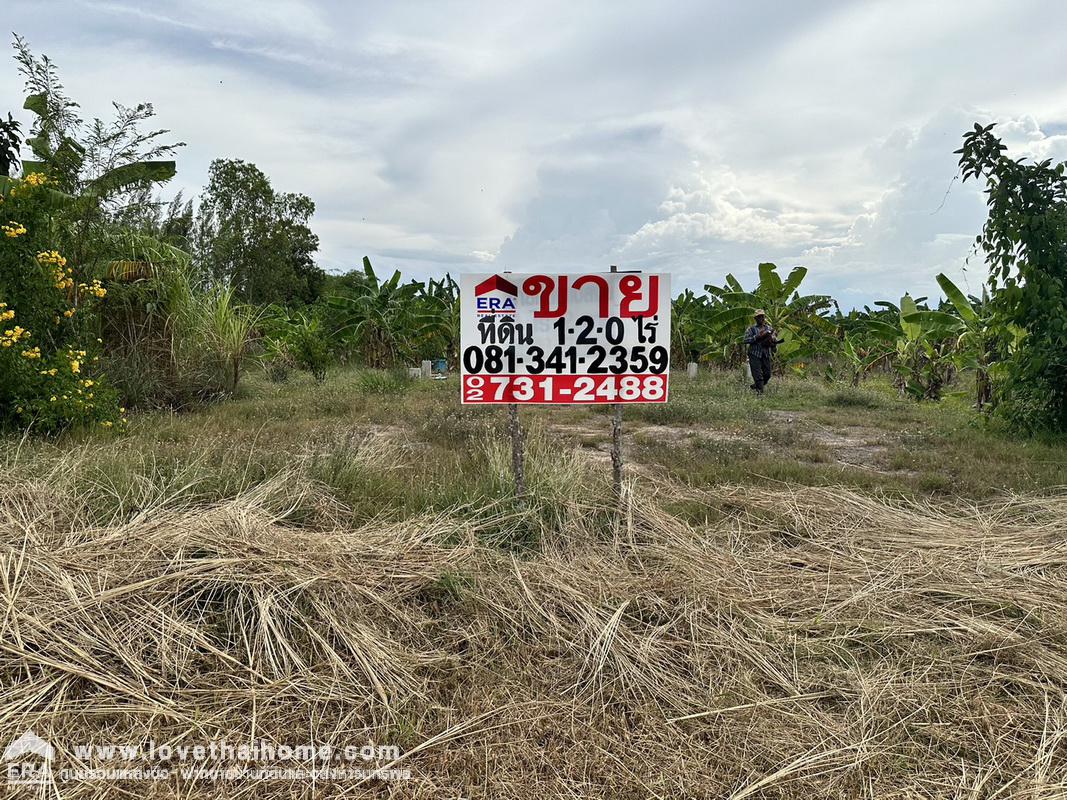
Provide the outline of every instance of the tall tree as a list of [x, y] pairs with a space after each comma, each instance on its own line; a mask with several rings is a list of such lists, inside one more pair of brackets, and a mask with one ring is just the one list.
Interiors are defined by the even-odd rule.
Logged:
[[985, 179], [989, 216], [976, 240], [988, 263], [992, 307], [1004, 337], [1017, 338], [1018, 329], [1026, 331], [1006, 366], [1006, 379], [1000, 392], [1003, 412], [1020, 427], [1032, 430], [1067, 430], [1067, 181], [1064, 163], [1053, 166], [1050, 160], [1034, 163], [1005, 156], [1006, 148], [988, 126], [977, 125], [964, 136], [959, 158], [964, 180]]
[[318, 250], [318, 237], [310, 229], [309, 222], [315, 210], [314, 202], [304, 194], [275, 192], [268, 177], [253, 164], [238, 160], [219, 159], [212, 162], [197, 224], [197, 251], [203, 279], [214, 284], [232, 286], [238, 297], [253, 303], [313, 302], [322, 290], [325, 273], [314, 264], [313, 255]]

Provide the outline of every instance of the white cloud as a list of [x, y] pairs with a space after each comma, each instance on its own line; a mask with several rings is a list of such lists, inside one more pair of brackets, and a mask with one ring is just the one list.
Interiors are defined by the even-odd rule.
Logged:
[[702, 170], [694, 175], [689, 187], [673, 186], [659, 209], [664, 218], [645, 224], [626, 240], [623, 251], [632, 253], [674, 251], [689, 245], [710, 241], [733, 242], [766, 246], [777, 249], [808, 243], [826, 236], [814, 222], [804, 220], [805, 212], [799, 209], [784, 209], [765, 206], [740, 187], [737, 175], [724, 167], [711, 173]]
[[[413, 6], [376, 0], [357, 5], [308, 0], [169, 1], [93, 0], [65, 5], [64, 15], [38, 0], [8, 0], [8, 24], [59, 63], [65, 82], [89, 115], [107, 113], [109, 101], [151, 100], [176, 139], [186, 140], [175, 189], [201, 186], [212, 157], [239, 157], [258, 163], [282, 190], [307, 192], [317, 203], [324, 266], [355, 266], [364, 253], [419, 275], [484, 266], [601, 268], [613, 262], [673, 271], [676, 285], [698, 287], [731, 271], [750, 278], [759, 260], [810, 264], [812, 288], [845, 292], [849, 303], [916, 287], [942, 269], [959, 271], [983, 216], [978, 186], [953, 183], [960, 136], [977, 119], [996, 119], [1013, 150], [1038, 158], [1067, 159], [1067, 89], [1060, 79], [1067, 61], [1061, 41], [1067, 6], [1024, 0], [1007, 5], [993, 0], [780, 3], [691, 0], [664, 8], [652, 2], [605, 4], [467, 2]], [[21, 107], [18, 81], [0, 81], [0, 106]]]

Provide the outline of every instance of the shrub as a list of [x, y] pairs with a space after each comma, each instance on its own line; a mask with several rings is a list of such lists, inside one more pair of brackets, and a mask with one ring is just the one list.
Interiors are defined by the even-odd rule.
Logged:
[[847, 387], [838, 390], [827, 399], [829, 405], [835, 407], [851, 407], [872, 409], [881, 407], [886, 404], [883, 399], [874, 393], [853, 387]]
[[323, 324], [319, 317], [300, 312], [291, 315], [284, 308], [272, 307], [265, 312], [261, 321], [265, 334], [267, 355], [263, 363], [271, 380], [284, 380], [290, 367], [295, 367], [311, 373], [317, 382], [324, 382], [332, 358], [329, 341]]
[[291, 372], [296, 366], [286, 347], [273, 347], [261, 360], [265, 372], [269, 380], [273, 383], [286, 383], [289, 379]]
[[108, 428], [122, 419], [116, 396], [98, 370], [99, 340], [96, 336], [96, 304], [108, 293], [100, 281], [83, 272], [50, 246], [52, 212], [63, 196], [51, 189], [45, 176], [33, 172], [21, 180], [1, 178], [0, 231], [0, 428], [33, 426], [42, 432], [54, 433], [70, 427], [99, 423]]
[[294, 326], [291, 331], [288, 340], [289, 351], [298, 367], [311, 373], [317, 381], [321, 383], [325, 380], [328, 367], [331, 361], [331, 357], [327, 341], [319, 319], [312, 318]]
[[411, 386], [411, 381], [403, 371], [397, 370], [369, 369], [358, 372], [356, 382], [358, 389], [365, 394], [394, 395], [405, 391]]

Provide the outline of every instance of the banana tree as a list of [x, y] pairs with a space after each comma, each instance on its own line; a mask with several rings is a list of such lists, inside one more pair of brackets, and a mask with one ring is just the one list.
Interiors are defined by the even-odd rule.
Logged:
[[379, 279], [368, 258], [364, 257], [362, 274], [354, 273], [347, 287], [339, 294], [327, 298], [326, 303], [330, 311], [333, 333], [341, 342], [346, 355], [355, 355], [363, 365], [378, 367], [391, 367], [413, 356], [415, 350], [412, 338], [417, 328], [417, 307], [416, 300], [421, 288], [417, 282], [401, 283], [401, 273], [397, 270], [386, 280]]
[[958, 315], [958, 324], [952, 328], [957, 337], [956, 348], [956, 360], [960, 369], [973, 369], [975, 374], [975, 406], [980, 411], [992, 401], [993, 388], [990, 376], [990, 367], [996, 356], [996, 334], [987, 296], [974, 304], [943, 272], [936, 276], [939, 285]]
[[698, 360], [702, 349], [702, 338], [701, 333], [705, 318], [708, 314], [709, 302], [706, 295], [697, 295], [691, 290], [687, 289], [672, 301], [671, 329], [672, 356], [676, 362], [684, 363]]
[[727, 275], [723, 286], [706, 285], [705, 289], [712, 296], [708, 312], [703, 321], [703, 330], [706, 343], [720, 349], [724, 361], [730, 363], [743, 361], [744, 353], [741, 337], [752, 320], [757, 307], [766, 310], [768, 318], [783, 340], [777, 351], [779, 366], [791, 365], [798, 370], [821, 352], [823, 344], [834, 336], [835, 326], [824, 314], [834, 305], [832, 299], [825, 295], [800, 295], [799, 288], [807, 274], [806, 267], [795, 267], [784, 280], [773, 263], [761, 263], [758, 268], [760, 279], [758, 286], [751, 292], [745, 291], [733, 274]]
[[926, 312], [924, 318], [931, 324], [939, 325], [949, 335], [956, 337], [954, 358], [959, 370], [973, 370], [975, 374], [975, 407], [980, 411], [992, 403], [994, 396], [994, 379], [1003, 362], [1002, 355], [1010, 358], [1026, 334], [1025, 329], [1015, 326], [1003, 326], [997, 321], [984, 288], [982, 298], [968, 297], [943, 272], [935, 277], [956, 315], [945, 315], [939, 312]]
[[900, 302], [900, 323], [901, 335], [897, 340], [894, 368], [897, 374], [896, 382], [900, 392], [917, 400], [929, 399], [940, 400], [944, 386], [951, 380], [955, 364], [953, 360], [955, 344], [961, 330], [962, 322], [956, 315], [943, 311], [920, 308], [916, 300], [906, 294]]
[[151, 196], [144, 189], [172, 179], [177, 171], [173, 155], [184, 143], [162, 143], [167, 130], [145, 130], [142, 126], [152, 120], [155, 112], [150, 102], [128, 107], [115, 103], [115, 118], [107, 123], [97, 119], [87, 123], [80, 118], [78, 105], [66, 95], [54, 62], [34, 55], [25, 41], [15, 36], [16, 63], [24, 79], [27, 95], [23, 107], [35, 116], [25, 141], [33, 157], [22, 161], [22, 174], [40, 173], [48, 177], [47, 189], [63, 193], [70, 197], [57, 229], [56, 245], [68, 259], [82, 265], [102, 269], [102, 262], [114, 258], [112, 254], [102, 255], [96, 246], [102, 230], [114, 226], [116, 212], [127, 205], [142, 202]]
[[432, 358], [443, 356], [455, 364], [459, 354], [460, 303], [459, 284], [447, 273], [442, 280], [431, 279], [418, 290], [414, 317], [415, 351], [418, 358]]
[[899, 329], [888, 323], [877, 319], [865, 319], [850, 331], [843, 334], [841, 353], [844, 359], [852, 386], [857, 386], [864, 377], [880, 364], [885, 364], [896, 351], [896, 344], [899, 334]]

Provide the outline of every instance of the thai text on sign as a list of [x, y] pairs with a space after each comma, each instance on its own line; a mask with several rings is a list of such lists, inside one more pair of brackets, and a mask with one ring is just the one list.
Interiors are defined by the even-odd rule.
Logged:
[[463, 403], [666, 403], [668, 391], [671, 309], [669, 275], [642, 273], [537, 274], [500, 273], [461, 275], [461, 399]]

